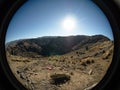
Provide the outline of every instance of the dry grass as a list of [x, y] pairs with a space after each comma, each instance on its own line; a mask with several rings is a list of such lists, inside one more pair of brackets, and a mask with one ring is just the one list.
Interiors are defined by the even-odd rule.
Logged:
[[[94, 84], [99, 82], [102, 79], [106, 72], [112, 60], [113, 50], [113, 46], [112, 42], [108, 41], [106, 41], [101, 43], [99, 42], [88, 47], [88, 49], [87, 51], [84, 47], [78, 50], [73, 51], [64, 55], [57, 55], [48, 57], [38, 58], [23, 57], [17, 56], [8, 55], [8, 62], [12, 71], [15, 75], [16, 77], [27, 89], [32, 90], [83, 90], [88, 87]], [[51, 79], [49, 76], [53, 74], [65, 74], [70, 75], [71, 78], [70, 81], [65, 83], [58, 86], [50, 84], [49, 80]]]

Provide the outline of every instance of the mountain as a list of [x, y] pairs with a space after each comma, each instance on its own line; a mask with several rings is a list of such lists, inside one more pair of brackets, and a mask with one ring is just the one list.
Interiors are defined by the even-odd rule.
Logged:
[[48, 36], [31, 39], [25, 39], [13, 41], [6, 44], [6, 51], [7, 51], [6, 55], [9, 66], [15, 76], [21, 83], [24, 86], [29, 90], [45, 90], [47, 87], [50, 90], [89, 90], [99, 83], [107, 72], [108, 69], [111, 64], [113, 56], [114, 46], [114, 42], [102, 35], [86, 36], [82, 35], [78, 35], [76, 36], [65, 36], [67, 37], [61, 36]]
[[76, 36], [48, 36], [42, 37], [31, 39], [26, 39], [18, 40], [7, 43], [6, 47], [6, 51], [10, 54], [12, 55], [33, 57], [36, 56], [45, 56], [58, 55], [62, 55], [67, 53], [84, 47], [88, 47], [93, 44], [97, 43], [98, 42], [109, 41], [111, 40], [106, 37], [102, 35], [87, 36], [83, 35], [78, 35]]

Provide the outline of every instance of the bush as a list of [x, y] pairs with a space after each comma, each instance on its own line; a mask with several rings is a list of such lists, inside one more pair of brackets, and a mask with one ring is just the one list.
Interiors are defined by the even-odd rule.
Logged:
[[81, 64], [82, 66], [86, 66], [88, 65], [84, 62], [82, 62]]
[[91, 62], [94, 63], [96, 61], [92, 60]]
[[88, 46], [85, 47], [86, 51], [88, 51]]
[[79, 54], [79, 52], [76, 52], [76, 54]]
[[71, 71], [70, 75], [74, 75], [73, 71], [72, 73]]
[[86, 64], [91, 64], [91, 62], [92, 61], [88, 60], [87, 59]]
[[73, 56], [70, 57], [73, 58]]
[[58, 85], [63, 84], [70, 80], [70, 76], [65, 74], [56, 74], [49, 76], [51, 77], [50, 82], [51, 84]]
[[105, 53], [105, 50], [103, 50], [102, 53]]

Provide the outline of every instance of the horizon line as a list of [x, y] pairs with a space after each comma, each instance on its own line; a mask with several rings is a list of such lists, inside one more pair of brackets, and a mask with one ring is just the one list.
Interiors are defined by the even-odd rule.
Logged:
[[75, 36], [92, 36], [101, 35], [106, 37], [112, 41], [114, 40], [114, 38], [110, 38], [105, 35], [101, 34], [96, 34], [92, 35], [64, 35], [62, 36], [58, 35], [50, 36], [52, 35], [48, 36], [44, 36], [36, 37], [31, 38], [33, 37], [29, 38], [26, 38], [16, 39], [8, 41], [5, 41], [5, 44], [9, 43], [9, 42], [22, 40], [30, 39], [34, 39], [46, 37], [62, 37]]

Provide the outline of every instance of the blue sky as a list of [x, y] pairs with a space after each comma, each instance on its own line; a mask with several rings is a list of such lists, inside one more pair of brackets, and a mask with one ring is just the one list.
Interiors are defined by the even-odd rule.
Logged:
[[[91, 0], [28, 0], [24, 5], [19, 8], [19, 9], [14, 15], [9, 24], [8, 29], [6, 36], [6, 42], [12, 41], [14, 40], [30, 38], [35, 38], [45, 36], [60, 36], [79, 35], [92, 35], [101, 34], [106, 36], [110, 38], [111, 39], [113, 39], [111, 26], [110, 26], [109, 22], [104, 14], [99, 8], [98, 6], [94, 4]], [[73, 17], [76, 21], [76, 27], [74, 30], [70, 31], [64, 30], [61, 24], [66, 16], [67, 17], [69, 16]]]

